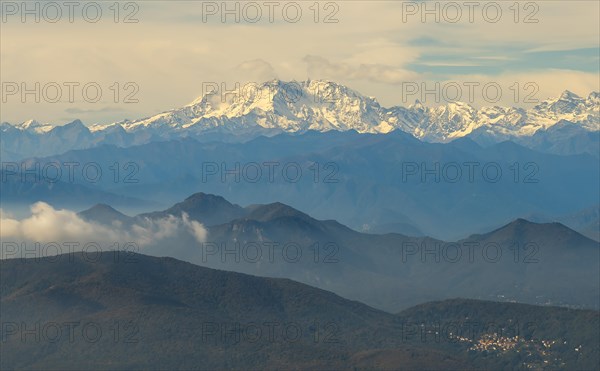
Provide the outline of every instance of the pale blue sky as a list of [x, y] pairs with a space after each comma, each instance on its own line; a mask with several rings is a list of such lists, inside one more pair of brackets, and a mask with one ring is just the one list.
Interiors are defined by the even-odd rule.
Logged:
[[[258, 14], [240, 2], [240, 23], [235, 23], [232, 13], [221, 23], [221, 2], [181, 1], [159, 1], [121, 2], [117, 24], [112, 1], [100, 2], [103, 14], [97, 23], [86, 22], [77, 9], [72, 24], [65, 13], [56, 23], [28, 21], [21, 23], [21, 9], [3, 8], [0, 38], [1, 81], [26, 85], [70, 82], [97, 83], [102, 89], [102, 97], [95, 103], [86, 102], [77, 90], [73, 102], [62, 99], [54, 104], [42, 98], [38, 104], [29, 96], [24, 103], [18, 94], [7, 96], [2, 105], [1, 120], [15, 123], [34, 118], [40, 121], [63, 124], [77, 118], [88, 124], [110, 122], [147, 116], [189, 103], [202, 93], [202, 83], [260, 82], [277, 77], [284, 80], [329, 79], [345, 84], [369, 96], [375, 96], [384, 106], [406, 104], [402, 91], [403, 83], [425, 84], [473, 81], [497, 83], [505, 92], [499, 104], [527, 106], [524, 102], [514, 102], [508, 89], [515, 84], [536, 83], [539, 89], [535, 96], [542, 100], [568, 89], [582, 95], [599, 89], [600, 41], [600, 9], [597, 1], [552, 1], [520, 2], [518, 15], [513, 1], [498, 1], [502, 14], [495, 23], [487, 21], [481, 10], [487, 6], [489, 18], [496, 8], [483, 1], [473, 12], [473, 23], [468, 18], [468, 8], [461, 6], [462, 15], [459, 19], [447, 2], [439, 2], [439, 23], [429, 14], [423, 23], [420, 12], [427, 5], [432, 10], [436, 3], [343, 1], [318, 3], [318, 15], [313, 1], [276, 2], [271, 23], [263, 1], [256, 2], [263, 16], [257, 23], [248, 22]], [[290, 22], [296, 8], [303, 12], [296, 23]], [[123, 103], [124, 97], [130, 93], [139, 103]], [[115, 104], [114, 82], [119, 82], [120, 94]], [[474, 106], [490, 105], [477, 95]], [[140, 91], [123, 87], [126, 82], [134, 82]], [[138, 23], [122, 23], [128, 13]], [[324, 23], [327, 15], [336, 23]], [[285, 6], [289, 11], [287, 19], [282, 10]]]

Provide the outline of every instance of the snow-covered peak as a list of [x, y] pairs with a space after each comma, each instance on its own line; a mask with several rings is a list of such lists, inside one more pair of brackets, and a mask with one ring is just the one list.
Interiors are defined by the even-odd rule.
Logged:
[[567, 90], [565, 90], [559, 97], [555, 98], [549, 98], [536, 106], [535, 108], [539, 110], [550, 109], [554, 110], [558, 109], [571, 108], [575, 107], [584, 101], [584, 99], [576, 94]]
[[53, 129], [53, 125], [47, 123], [43, 124], [36, 120], [32, 119], [30, 119], [14, 126], [17, 128], [17, 129], [33, 133], [45, 133]]
[[566, 90], [560, 95], [559, 99], [562, 100], [570, 100], [568, 101], [575, 100], [581, 100], [582, 98], [576, 94], [568, 90]]
[[[591, 131], [600, 130], [599, 110], [600, 98], [598, 92], [593, 92], [585, 99], [566, 89], [559, 97], [548, 99], [529, 109], [497, 106], [477, 108], [462, 102], [454, 102], [436, 106], [425, 106], [418, 100], [411, 106], [382, 107], [375, 98], [365, 96], [349, 87], [327, 80], [287, 81], [276, 79], [265, 82], [226, 87], [230, 91], [205, 94], [187, 105], [148, 117], [131, 121], [127, 120], [109, 125], [95, 125], [89, 128], [95, 137], [110, 136], [133, 136], [135, 142], [203, 135], [207, 133], [241, 136], [272, 135], [283, 132], [325, 131], [332, 130], [343, 131], [354, 130], [360, 133], [385, 133], [398, 129], [411, 134], [422, 140], [442, 142], [470, 135], [475, 132], [495, 133], [500, 138], [531, 136], [540, 130], [546, 130], [562, 120], [569, 121]], [[16, 126], [20, 130], [38, 133], [46, 133], [52, 126], [31, 121]], [[81, 129], [83, 123], [71, 125]]]
[[275, 79], [259, 84], [228, 86], [229, 92], [217, 92], [200, 97], [184, 107], [165, 112], [155, 116], [122, 124], [126, 130], [151, 129], [158, 133], [177, 131], [186, 131], [194, 135], [217, 130], [235, 133], [256, 130], [269, 130], [275, 132], [300, 132], [308, 130], [326, 131], [331, 130], [355, 130], [362, 133], [384, 133], [397, 129], [407, 132], [418, 138], [430, 141], [446, 141], [465, 136], [483, 127], [507, 136], [529, 136], [541, 129], [547, 129], [562, 119], [577, 123], [588, 130], [598, 130], [597, 115], [598, 93], [594, 92], [585, 99], [566, 89], [559, 97], [547, 100], [528, 110], [520, 108], [495, 106], [476, 109], [467, 103], [454, 102], [434, 107], [424, 106], [419, 100], [407, 108], [399, 106], [388, 108], [381, 107], [377, 100], [366, 96], [346, 86], [328, 80], [286, 81]]
[[41, 124], [37, 121], [33, 119], [31, 119], [26, 121], [25, 121], [19, 125], [19, 127], [26, 130], [41, 126]]
[[160, 131], [169, 128], [176, 130], [188, 130], [195, 132], [214, 130], [221, 126], [227, 125], [231, 127], [254, 126], [264, 129], [294, 132], [309, 130], [356, 130], [362, 132], [382, 131], [387, 132], [393, 128], [382, 126], [382, 108], [376, 100], [365, 96], [345, 86], [334, 82], [322, 80], [295, 81], [287, 82], [277, 79], [258, 84], [252, 83], [227, 87], [228, 91], [215, 90], [200, 97], [184, 107], [165, 112], [155, 116], [127, 123], [123, 126], [128, 130], [153, 127]]
[[598, 92], [593, 92], [591, 93], [590, 93], [586, 100], [586, 105], [595, 106], [596, 109], [600, 108], [600, 93]]
[[414, 104], [410, 105], [409, 108], [409, 109], [414, 110], [424, 110], [424, 106], [420, 100], [418, 99], [416, 99]]

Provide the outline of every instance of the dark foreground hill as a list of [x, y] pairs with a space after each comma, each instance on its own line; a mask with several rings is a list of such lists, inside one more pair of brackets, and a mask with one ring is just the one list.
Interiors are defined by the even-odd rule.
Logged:
[[405, 329], [404, 336], [412, 336], [422, 342], [432, 345], [443, 351], [455, 354], [469, 353], [469, 360], [475, 364], [485, 364], [492, 369], [570, 369], [591, 370], [598, 369], [600, 358], [600, 312], [565, 308], [537, 306], [526, 304], [460, 299], [449, 300], [425, 303], [405, 310], [398, 314]]
[[[76, 254], [36, 259], [14, 259], [1, 261], [0, 277], [2, 346], [0, 369], [326, 369], [460, 369], [508, 367], [524, 368], [547, 357], [563, 368], [589, 368], [598, 362], [598, 312], [472, 301], [450, 301], [414, 308], [399, 315], [393, 315], [312, 287], [288, 280], [264, 278], [200, 267], [170, 258], [159, 258], [136, 254], [106, 252], [99, 256]], [[486, 327], [464, 335], [466, 340], [457, 341], [423, 339], [416, 335], [421, 327], [416, 321], [425, 320], [463, 321], [466, 312], [474, 322], [501, 319], [503, 323], [517, 320], [525, 314], [537, 321], [538, 326], [528, 327], [521, 334], [525, 340], [546, 341], [558, 344], [568, 340], [568, 347], [530, 348], [531, 358], [511, 350], [500, 354], [471, 348], [493, 335], [492, 328]]]

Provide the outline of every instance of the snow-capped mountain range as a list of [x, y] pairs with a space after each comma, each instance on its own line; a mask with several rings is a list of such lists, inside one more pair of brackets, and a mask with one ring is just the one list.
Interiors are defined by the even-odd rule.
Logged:
[[[496, 142], [509, 139], [516, 140], [527, 138], [548, 130], [559, 123], [570, 123], [577, 132], [596, 132], [600, 130], [600, 93], [592, 92], [586, 99], [568, 91], [563, 92], [560, 97], [546, 100], [530, 109], [494, 106], [477, 109], [466, 103], [456, 102], [428, 108], [417, 101], [408, 107], [397, 106], [389, 108], [383, 107], [373, 98], [365, 96], [343, 85], [321, 80], [298, 82], [287, 82], [272, 80], [259, 85], [242, 87], [238, 95], [207, 94], [187, 105], [152, 116], [136, 120], [86, 127], [78, 120], [60, 127], [31, 120], [15, 125], [1, 123], [3, 155], [11, 157], [21, 154], [43, 155], [57, 145], [65, 149], [86, 148], [104, 143], [125, 146], [185, 137], [202, 138], [217, 138], [223, 140], [246, 140], [261, 135], [273, 135], [285, 132], [300, 133], [310, 130], [322, 132], [332, 130], [343, 131], [354, 130], [360, 133], [386, 133], [396, 130], [402, 130], [422, 140], [432, 142], [445, 142], [462, 137], [469, 136], [481, 142]], [[35, 146], [34, 151], [23, 151], [23, 146]]]

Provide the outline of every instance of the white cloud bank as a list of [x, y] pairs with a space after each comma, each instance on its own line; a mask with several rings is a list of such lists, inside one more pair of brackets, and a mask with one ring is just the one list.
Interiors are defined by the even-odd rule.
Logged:
[[[79, 247], [89, 243], [95, 243], [103, 248], [113, 246], [122, 246], [133, 243], [141, 248], [154, 246], [163, 242], [176, 240], [190, 235], [196, 243], [201, 243], [206, 240], [207, 232], [202, 224], [189, 218], [186, 213], [180, 218], [173, 216], [155, 220], [147, 219], [140, 220], [130, 226], [125, 226], [118, 222], [114, 222], [112, 226], [105, 225], [85, 220], [72, 210], [56, 209], [44, 202], [38, 202], [31, 206], [31, 216], [18, 220], [0, 209], [0, 237], [3, 246], [2, 257], [17, 257], [11, 249], [15, 244], [30, 243], [47, 244], [51, 243], [59, 244], [79, 242]], [[10, 251], [5, 251], [10, 244]]]

